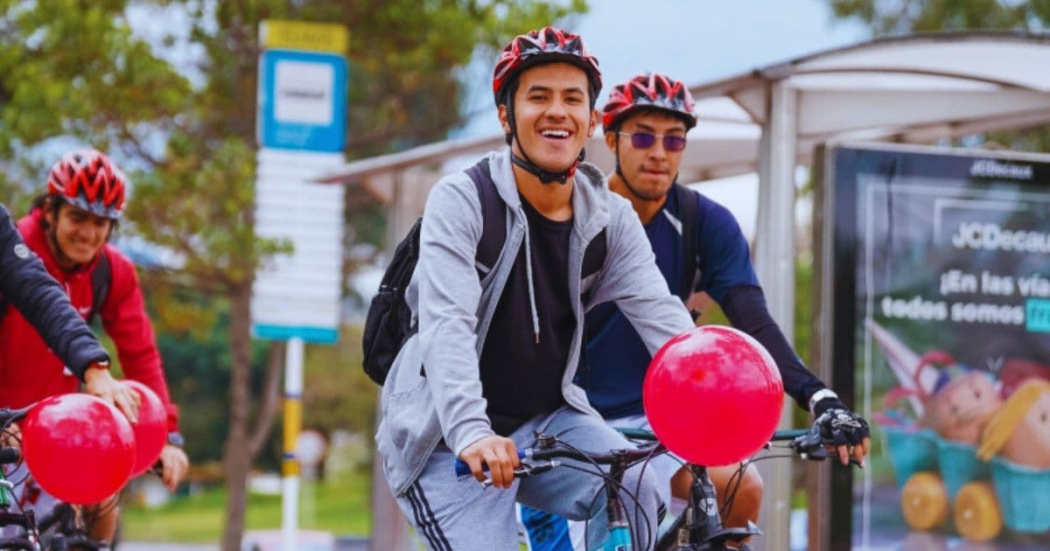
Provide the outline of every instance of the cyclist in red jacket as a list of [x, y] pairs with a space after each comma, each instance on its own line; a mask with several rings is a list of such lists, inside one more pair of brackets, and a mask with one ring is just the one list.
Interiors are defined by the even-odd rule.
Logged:
[[[174, 490], [186, 473], [189, 464], [178, 430], [178, 408], [171, 402], [153, 332], [133, 263], [107, 242], [125, 207], [125, 176], [104, 154], [93, 150], [78, 150], [66, 155], [53, 166], [49, 176], [47, 193], [40, 197], [31, 213], [18, 222], [18, 229], [29, 248], [40, 257], [48, 271], [65, 289], [74, 308], [86, 319], [95, 315], [93, 273], [102, 266], [108, 265], [109, 277], [105, 283], [104, 300], [97, 306], [103, 327], [114, 342], [125, 378], [139, 381], [153, 390], [167, 406], [169, 443], [161, 452], [162, 478], [169, 489]], [[0, 407], [20, 408], [52, 395], [76, 391], [81, 383], [48, 348], [39, 335], [17, 311], [11, 309], [0, 319]], [[118, 513], [115, 506], [100, 507], [105, 514], [93, 531], [93, 537], [111, 542]]]

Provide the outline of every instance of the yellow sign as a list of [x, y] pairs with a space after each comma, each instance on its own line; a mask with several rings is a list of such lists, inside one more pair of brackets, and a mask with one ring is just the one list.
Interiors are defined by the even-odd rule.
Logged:
[[285, 49], [328, 52], [343, 54], [347, 53], [349, 42], [349, 30], [343, 25], [335, 24], [280, 20], [263, 20], [260, 25], [260, 42], [263, 47], [269, 49]]

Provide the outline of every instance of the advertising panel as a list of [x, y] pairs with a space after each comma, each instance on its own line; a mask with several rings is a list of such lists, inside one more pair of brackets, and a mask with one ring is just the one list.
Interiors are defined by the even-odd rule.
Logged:
[[825, 154], [827, 220], [831, 223], [830, 280], [835, 285], [829, 314], [835, 387], [852, 392], [853, 404], [872, 422], [875, 447], [868, 468], [853, 475], [852, 544], [876, 547], [898, 541], [913, 549], [944, 549], [983, 542], [981, 549], [1050, 549], [1050, 508], [1044, 503], [1050, 493], [1050, 156], [877, 145], [830, 147]]

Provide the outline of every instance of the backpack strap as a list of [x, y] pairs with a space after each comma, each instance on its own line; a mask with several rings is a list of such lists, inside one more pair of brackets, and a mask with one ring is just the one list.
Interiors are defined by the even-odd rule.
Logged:
[[696, 280], [697, 262], [698, 258], [696, 247], [696, 228], [699, 206], [699, 198], [697, 193], [682, 185], [675, 183], [673, 187], [677, 197], [681, 227], [684, 258], [682, 263], [681, 286], [677, 293], [682, 302], [687, 302], [693, 291]]
[[499, 196], [491, 176], [491, 171], [488, 156], [469, 168], [466, 172], [475, 185], [481, 205], [483, 220], [483, 233], [476, 252], [476, 266], [480, 279], [488, 274], [498, 259], [506, 239], [506, 211], [505, 204]]
[[584, 253], [581, 275], [584, 279], [599, 272], [604, 264], [608, 247], [607, 243], [606, 228], [603, 228], [588, 244]]
[[[585, 250], [581, 270], [581, 282], [585, 282], [590, 278], [598, 275], [604, 264], [608, 249], [606, 228], [603, 228], [588, 244]], [[589, 302], [594, 289], [593, 283], [581, 296], [581, 301], [585, 305]]]
[[100, 252], [99, 260], [91, 275], [91, 281], [93, 293], [92, 305], [86, 320], [87, 325], [92, 325], [95, 316], [100, 310], [107, 297], [110, 289], [111, 279], [111, 267], [104, 248]]

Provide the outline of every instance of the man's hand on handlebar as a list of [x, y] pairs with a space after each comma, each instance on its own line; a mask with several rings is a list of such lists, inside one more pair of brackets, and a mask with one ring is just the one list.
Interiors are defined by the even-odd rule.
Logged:
[[850, 410], [837, 398], [827, 398], [817, 403], [814, 407], [815, 420], [811, 432], [819, 432], [821, 441], [827, 446], [829, 451], [837, 454], [843, 465], [849, 465], [852, 458], [859, 466], [863, 467], [865, 458], [870, 448], [870, 428], [865, 419]]
[[459, 454], [459, 458], [468, 465], [475, 479], [482, 483], [487, 479], [483, 470], [483, 464], [487, 465], [493, 487], [509, 489], [515, 481], [514, 470], [519, 467], [520, 462], [514, 440], [496, 435], [491, 435], [482, 438], [471, 444]]
[[0, 446], [15, 448], [20, 450], [21, 446], [21, 431], [19, 425], [16, 423], [12, 423], [0, 432]]

